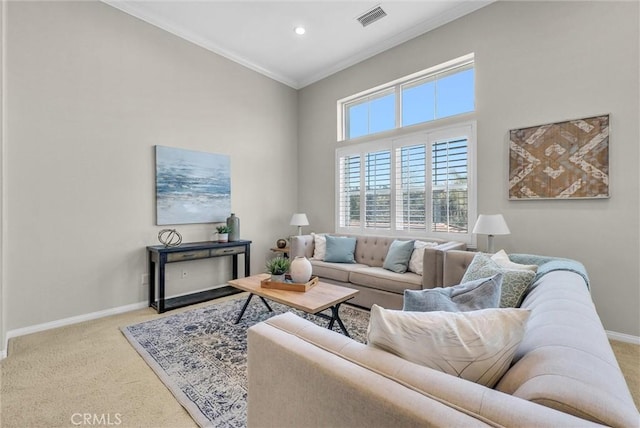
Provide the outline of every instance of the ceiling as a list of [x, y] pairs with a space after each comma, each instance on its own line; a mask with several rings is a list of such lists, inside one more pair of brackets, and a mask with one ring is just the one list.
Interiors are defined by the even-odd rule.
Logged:
[[[450, 0], [415, 0], [411, 1], [389, 0], [312, 1], [305, 0], [291, 1], [151, 0], [102, 0], [103, 2], [296, 89], [303, 87], [487, 5], [495, 0], [474, 0], [470, 1]], [[356, 18], [379, 5], [388, 15], [364, 28]], [[304, 26], [307, 32], [300, 37], [294, 31], [295, 26]]]

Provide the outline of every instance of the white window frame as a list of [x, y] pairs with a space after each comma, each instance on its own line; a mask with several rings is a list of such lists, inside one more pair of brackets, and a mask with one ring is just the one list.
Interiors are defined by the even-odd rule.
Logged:
[[[403, 127], [402, 122], [402, 89], [419, 81], [431, 78], [437, 79], [441, 76], [445, 76], [456, 69], [475, 63], [474, 59], [475, 55], [471, 53], [460, 57], [412, 74], [341, 99], [337, 101], [337, 142], [358, 141], [382, 136], [392, 134], [400, 129], [417, 127], [436, 122], [446, 121], [452, 118], [459, 118], [474, 114], [475, 108], [473, 112], [461, 113], [457, 115], [441, 118], [437, 118], [433, 120]], [[395, 129], [384, 131], [372, 134], [367, 134], [351, 139], [348, 137], [349, 119], [347, 112], [349, 107], [390, 92], [395, 92]]]
[[[398, 236], [434, 238], [464, 242], [470, 246], [475, 247], [476, 243], [476, 236], [471, 233], [477, 218], [477, 185], [476, 174], [477, 152], [476, 125], [475, 119], [444, 126], [430, 126], [426, 129], [417, 132], [405, 133], [401, 136], [393, 136], [374, 140], [358, 144], [352, 144], [336, 149], [335, 156], [336, 173], [335, 180], [335, 225], [336, 233], [367, 235]], [[426, 231], [396, 229], [396, 183], [397, 179], [396, 164], [396, 149], [407, 146], [425, 143], [427, 148], [426, 173], [427, 173], [426, 188], [427, 202], [430, 206], [432, 202], [431, 173], [431, 147], [434, 143], [463, 136], [467, 137], [467, 188], [468, 206], [467, 233], [436, 232], [432, 231], [432, 209], [427, 209], [425, 221], [426, 221]], [[381, 150], [391, 150], [391, 174], [390, 229], [365, 228], [365, 165], [365, 154]], [[360, 227], [341, 227], [340, 218], [342, 214], [340, 210], [340, 157], [359, 155], [361, 164], [360, 187]]]

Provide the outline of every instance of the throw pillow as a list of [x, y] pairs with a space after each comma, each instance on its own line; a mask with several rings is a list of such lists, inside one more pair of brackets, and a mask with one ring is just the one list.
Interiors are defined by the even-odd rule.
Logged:
[[409, 263], [409, 271], [413, 272], [420, 275], [423, 275], [423, 266], [424, 254], [425, 248], [438, 246], [438, 243], [421, 241], [416, 240], [414, 244], [414, 249], [411, 255]]
[[367, 333], [368, 345], [388, 351], [412, 362], [490, 387], [493, 387], [508, 369], [518, 346], [522, 340], [530, 311], [523, 309], [489, 309], [467, 312], [408, 312], [384, 309], [373, 304], [370, 316], [370, 321]]
[[500, 251], [491, 256], [491, 259], [495, 261], [499, 265], [504, 268], [518, 270], [529, 270], [535, 272], [537, 271], [538, 267], [537, 265], [529, 265], [519, 264], [511, 261], [508, 255], [504, 250], [500, 250]]
[[324, 234], [320, 234], [310, 233], [313, 237], [314, 241], [314, 249], [313, 258], [319, 260], [324, 260], [326, 251], [326, 238]]
[[414, 240], [406, 241], [394, 240], [390, 246], [386, 256], [382, 268], [398, 273], [404, 273], [407, 271], [410, 258], [414, 248]]
[[355, 263], [355, 259], [354, 255], [356, 243], [356, 237], [338, 237], [326, 235], [326, 250], [324, 259], [326, 262], [349, 263]]
[[498, 308], [500, 302], [502, 279], [502, 274], [499, 273], [489, 278], [484, 278], [454, 286], [420, 290], [405, 290], [403, 311], [436, 311], [459, 312], [477, 310], [491, 308]]
[[492, 276], [498, 273], [503, 273], [503, 278], [500, 302], [500, 308], [514, 307], [518, 307], [524, 295], [535, 276], [535, 272], [527, 270], [517, 270], [504, 268], [499, 265], [486, 254], [482, 253], [477, 253], [471, 263], [468, 267], [461, 281], [462, 283]]

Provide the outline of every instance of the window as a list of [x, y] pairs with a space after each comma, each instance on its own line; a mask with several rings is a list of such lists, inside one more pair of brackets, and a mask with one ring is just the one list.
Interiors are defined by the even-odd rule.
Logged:
[[401, 86], [402, 100], [402, 126], [407, 126], [474, 111], [474, 74], [473, 63], [452, 69], [446, 72], [430, 76]]
[[475, 111], [475, 88], [474, 55], [470, 54], [370, 90], [338, 101], [339, 125], [338, 140], [350, 140], [409, 126], [426, 123], [444, 118]]
[[336, 158], [339, 175], [337, 179], [337, 231], [344, 233], [405, 235], [438, 237], [473, 243], [473, 235], [469, 232], [476, 219], [473, 166], [475, 162], [475, 122], [467, 122], [456, 126], [412, 133], [398, 138], [389, 138], [355, 146], [349, 146], [337, 149]]
[[355, 102], [346, 105], [348, 126], [348, 138], [351, 139], [366, 135], [388, 130], [395, 128], [395, 92], [383, 91], [383, 92], [368, 96]]

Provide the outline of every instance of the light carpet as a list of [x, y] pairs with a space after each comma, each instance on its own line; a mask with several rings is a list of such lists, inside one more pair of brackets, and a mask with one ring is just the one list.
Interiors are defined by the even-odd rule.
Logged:
[[[240, 298], [219, 304], [201, 308], [154, 320], [125, 327], [121, 331], [162, 381], [201, 427], [246, 427], [247, 369], [247, 328], [274, 315], [290, 311], [322, 326], [326, 326], [328, 321], [322, 318], [295, 310], [274, 302], [269, 302], [274, 312], [269, 312], [259, 299], [253, 299], [240, 322], [235, 324], [236, 319], [246, 298]], [[364, 343], [369, 317], [369, 312], [342, 305], [340, 311], [341, 317], [351, 337]], [[336, 322], [334, 329], [339, 330]]]

